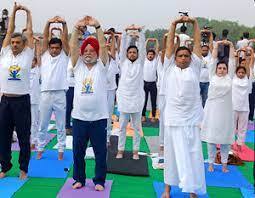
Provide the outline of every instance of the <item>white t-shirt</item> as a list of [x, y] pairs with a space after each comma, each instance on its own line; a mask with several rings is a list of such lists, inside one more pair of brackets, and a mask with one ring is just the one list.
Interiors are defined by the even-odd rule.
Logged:
[[68, 90], [67, 74], [67, 70], [68, 62], [69, 58], [68, 57], [62, 49], [61, 53], [57, 56], [53, 57], [50, 55], [48, 50], [42, 55], [41, 66], [41, 81], [42, 79], [41, 89], [42, 93], [43, 91], [64, 90]]
[[107, 78], [106, 80], [108, 66], [104, 66], [100, 59], [93, 67], [90, 71], [80, 57], [74, 69], [74, 76], [75, 80], [74, 97], [73, 106], [72, 117], [84, 121], [94, 121], [102, 119], [106, 119], [110, 116], [108, 114], [107, 89], [106, 84]]
[[143, 69], [144, 81], [149, 82], [156, 82], [157, 78], [157, 69], [158, 61], [158, 57], [156, 57], [151, 61], [150, 61], [146, 58], [145, 60]]
[[249, 40], [245, 38], [246, 39], [240, 40], [238, 41], [236, 47], [237, 45], [237, 49], [242, 49], [240, 48], [247, 47], [248, 46]]
[[200, 76], [200, 82], [209, 82], [209, 67], [211, 59], [211, 54], [209, 53], [206, 57], [202, 57], [202, 66]]
[[182, 33], [178, 35], [180, 39], [180, 46], [187, 46], [185, 44], [187, 40], [190, 40], [190, 36], [189, 36], [185, 34], [182, 34]]
[[119, 72], [119, 70], [118, 66], [116, 62], [117, 61], [112, 59], [111, 58], [110, 63], [107, 74], [107, 90], [115, 90], [117, 88], [116, 79], [116, 74], [120, 73]]
[[30, 80], [30, 96], [31, 104], [39, 104], [40, 98], [40, 85], [39, 81], [40, 77], [40, 68], [37, 66], [35, 66], [35, 67], [31, 69]]
[[72, 63], [70, 58], [68, 62], [67, 72], [67, 76], [68, 86], [70, 87], [74, 87], [75, 86], [75, 82], [73, 68]]
[[12, 94], [17, 94], [22, 95], [29, 94], [30, 90], [30, 73], [32, 62], [34, 55], [34, 50], [28, 47], [25, 47], [21, 53], [16, 56], [13, 55], [10, 45], [8, 47], [2, 48], [0, 56], [0, 75], [1, 93]]

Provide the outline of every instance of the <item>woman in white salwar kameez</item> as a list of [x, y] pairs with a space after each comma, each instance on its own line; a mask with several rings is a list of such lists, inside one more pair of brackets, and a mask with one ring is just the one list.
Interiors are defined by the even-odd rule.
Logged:
[[[232, 79], [234, 75], [236, 62], [234, 56], [234, 46], [230, 41], [224, 40], [222, 41], [218, 41], [215, 46], [212, 53], [212, 60], [211, 64], [209, 68], [209, 73], [210, 83], [208, 93], [208, 98], [204, 110], [204, 116], [202, 124], [201, 135], [201, 140], [207, 142], [208, 150], [208, 158], [209, 166], [208, 171], [214, 171], [213, 165], [216, 156], [217, 144], [220, 144], [221, 154], [221, 161], [223, 165], [222, 172], [228, 172], [227, 166], [228, 154], [229, 153], [231, 144], [234, 142], [234, 119], [232, 101]], [[229, 61], [228, 65], [224, 62], [218, 62], [217, 56], [218, 54], [218, 48], [219, 44], [227, 45], [230, 46]]]
[[[197, 197], [197, 194], [205, 194], [206, 190], [202, 149], [199, 132], [199, 126], [202, 120], [203, 110], [200, 98], [199, 78], [202, 61], [200, 41], [201, 41], [200, 30], [197, 21], [194, 19], [186, 16], [182, 16], [171, 24], [167, 41], [166, 56], [164, 63], [164, 68], [162, 80], [160, 88], [160, 93], [165, 96], [165, 105], [164, 114], [165, 118], [164, 123], [165, 127], [164, 142], [164, 160], [165, 166], [164, 173], [165, 191], [162, 197], [166, 198], [170, 197], [170, 186], [179, 186], [182, 190], [182, 192], [190, 193], [190, 197]], [[178, 47], [175, 53], [174, 46], [174, 41], [176, 26], [179, 23], [191, 23], [194, 27], [194, 48], [193, 53], [186, 47]]]

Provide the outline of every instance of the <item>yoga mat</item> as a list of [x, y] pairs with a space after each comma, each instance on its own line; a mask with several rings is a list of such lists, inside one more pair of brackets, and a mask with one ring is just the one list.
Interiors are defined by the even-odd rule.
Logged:
[[14, 194], [17, 191], [26, 183], [28, 179], [24, 180], [20, 180], [19, 178], [15, 177], [5, 177], [7, 178], [0, 179], [0, 197], [5, 198], [11, 198]]
[[252, 161], [250, 162], [254, 161], [255, 155], [254, 150], [251, 149], [245, 145], [242, 146], [240, 152], [238, 149], [236, 144], [237, 143], [233, 144], [233, 152], [237, 155], [238, 155], [239, 158], [244, 161]]
[[151, 154], [152, 153], [158, 153], [160, 152], [159, 147], [159, 136], [145, 136], [145, 139], [149, 148]]
[[255, 125], [254, 121], [253, 123], [249, 123], [248, 126], [248, 130], [254, 130], [255, 128], [254, 124]]
[[68, 178], [64, 185], [61, 189], [57, 196], [57, 198], [109, 198], [112, 184], [112, 181], [110, 180], [106, 180], [105, 186], [105, 190], [100, 192], [95, 190], [94, 188], [95, 186], [92, 180], [90, 179], [86, 179], [86, 186], [80, 189], [75, 189], [77, 190], [72, 189], [72, 185], [74, 182], [74, 181], [71, 177], [69, 180]]
[[[170, 194], [171, 198], [188, 198], [190, 197], [189, 193], [183, 193], [181, 189], [177, 186], [171, 186], [171, 189]], [[156, 193], [157, 198], [161, 198], [161, 197], [164, 192], [165, 184], [161, 182], [154, 181], [153, 184], [154, 189]], [[206, 194], [207, 195], [198, 195], [199, 198], [206, 198], [210, 197]]]
[[56, 125], [54, 124], [49, 124], [47, 131], [48, 129], [48, 131], [55, 130], [56, 129]]
[[255, 191], [254, 187], [250, 187], [252, 188], [240, 188], [241, 193], [243, 198], [255, 198]]
[[[48, 133], [47, 132], [46, 141], [46, 146], [56, 135], [57, 134]], [[20, 151], [20, 148], [18, 142], [14, 142], [13, 144], [12, 142], [12, 149], [11, 147], [12, 151]], [[36, 151], [36, 147], [35, 149], [32, 150], [35, 151]]]
[[251, 130], [248, 130], [246, 134], [246, 137], [245, 142], [252, 143], [254, 143], [255, 137], [255, 132]]
[[58, 160], [58, 151], [54, 150], [48, 150], [43, 153], [42, 159], [38, 160], [36, 159], [36, 155], [32, 156], [32, 158], [30, 161], [28, 172], [29, 177], [51, 178], [66, 178], [68, 174], [68, 171], [73, 161], [73, 153], [70, 151], [65, 151], [64, 154], [64, 159], [62, 160]]
[[251, 186], [251, 185], [238, 169], [236, 166], [228, 165], [229, 172], [225, 173], [222, 172], [222, 165], [215, 165], [214, 168], [214, 172], [209, 172], [208, 169], [208, 163], [205, 163], [205, 169], [206, 185], [209, 186], [221, 187], [230, 188], [239, 188], [243, 187], [247, 188]]
[[[118, 135], [119, 133], [120, 125], [119, 127], [119, 122], [113, 122], [112, 135]], [[126, 129], [126, 135], [129, 136], [133, 136], [134, 134], [134, 130], [131, 126], [131, 123], [129, 122]], [[140, 134], [142, 138], [143, 135], [142, 126], [141, 128], [140, 126]]]

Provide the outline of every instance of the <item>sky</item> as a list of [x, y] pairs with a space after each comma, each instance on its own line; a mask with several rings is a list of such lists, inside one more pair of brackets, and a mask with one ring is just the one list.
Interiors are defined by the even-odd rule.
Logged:
[[[132, 24], [144, 25], [145, 29], [168, 28], [171, 21], [178, 17], [178, 11], [188, 11], [190, 16], [199, 17], [203, 17], [211, 19], [235, 21], [251, 27], [255, 27], [255, 9], [254, 0], [153, 0], [155, 1], [149, 0], [20, 0], [16, 1], [26, 6], [31, 10], [33, 18], [33, 26], [34, 32], [42, 32], [47, 19], [51, 18], [56, 15], [64, 17], [67, 22], [69, 29], [72, 29], [76, 21], [83, 17], [83, 16], [90, 15], [96, 18], [100, 23], [104, 30], [114, 26], [118, 31], [122, 31], [127, 25]], [[20, 12], [17, 15], [16, 25], [19, 32], [25, 24], [25, 17], [24, 13]], [[0, 9], [6, 8], [11, 11], [15, 0], [1, 0]]]

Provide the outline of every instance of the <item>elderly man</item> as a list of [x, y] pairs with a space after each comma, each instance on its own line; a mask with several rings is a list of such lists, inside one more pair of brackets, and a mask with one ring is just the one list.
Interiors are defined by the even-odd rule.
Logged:
[[[42, 50], [41, 65], [41, 78], [42, 82], [41, 87], [40, 114], [40, 120], [38, 138], [38, 148], [37, 159], [41, 159], [45, 144], [46, 144], [46, 135], [52, 112], [54, 112], [56, 116], [57, 137], [58, 141], [58, 159], [61, 160], [63, 159], [63, 154], [65, 147], [66, 136], [65, 129], [66, 98], [66, 90], [68, 89], [67, 76], [68, 56], [69, 52], [68, 35], [67, 25], [65, 20], [57, 16], [47, 21], [44, 31], [43, 44]], [[51, 23], [58, 23], [62, 24], [63, 31], [60, 38], [51, 38], [49, 41], [49, 29]]]
[[[107, 95], [107, 73], [109, 58], [103, 32], [99, 23], [97, 20], [89, 16], [79, 20], [74, 28], [70, 42], [71, 61], [74, 67], [73, 71], [75, 80], [74, 97], [73, 110], [72, 114], [73, 120], [73, 155], [74, 163], [73, 178], [75, 181], [72, 188], [77, 189], [85, 185], [86, 178], [85, 171], [85, 163], [84, 159], [88, 142], [90, 139], [95, 155], [95, 160], [96, 164], [95, 171], [95, 176], [93, 179], [95, 186], [95, 190], [101, 191], [104, 190], [104, 186], [106, 177], [106, 155], [107, 151], [106, 144], [106, 137], [107, 133], [106, 131], [108, 114]], [[85, 26], [93, 26], [96, 30], [98, 40], [93, 37], [89, 37], [83, 41], [80, 49], [79, 46], [79, 37]]]
[[[1, 51], [0, 62], [1, 67], [0, 69], [1, 93], [3, 93], [0, 105], [0, 163], [2, 167], [0, 174], [0, 178], [5, 177], [6, 173], [12, 168], [11, 159], [11, 146], [13, 130], [15, 125], [19, 142], [20, 150], [19, 160], [20, 166], [20, 179], [26, 179], [27, 177], [28, 168], [30, 157], [30, 138], [31, 116], [30, 98], [29, 93], [30, 89], [30, 71], [34, 54], [33, 49], [34, 45], [33, 43], [32, 20], [30, 11], [25, 7], [15, 3], [6, 36], [3, 43], [3, 47]], [[20, 10], [26, 11], [27, 17], [27, 39], [21, 33], [14, 33], [15, 27], [15, 20], [16, 12]]]

